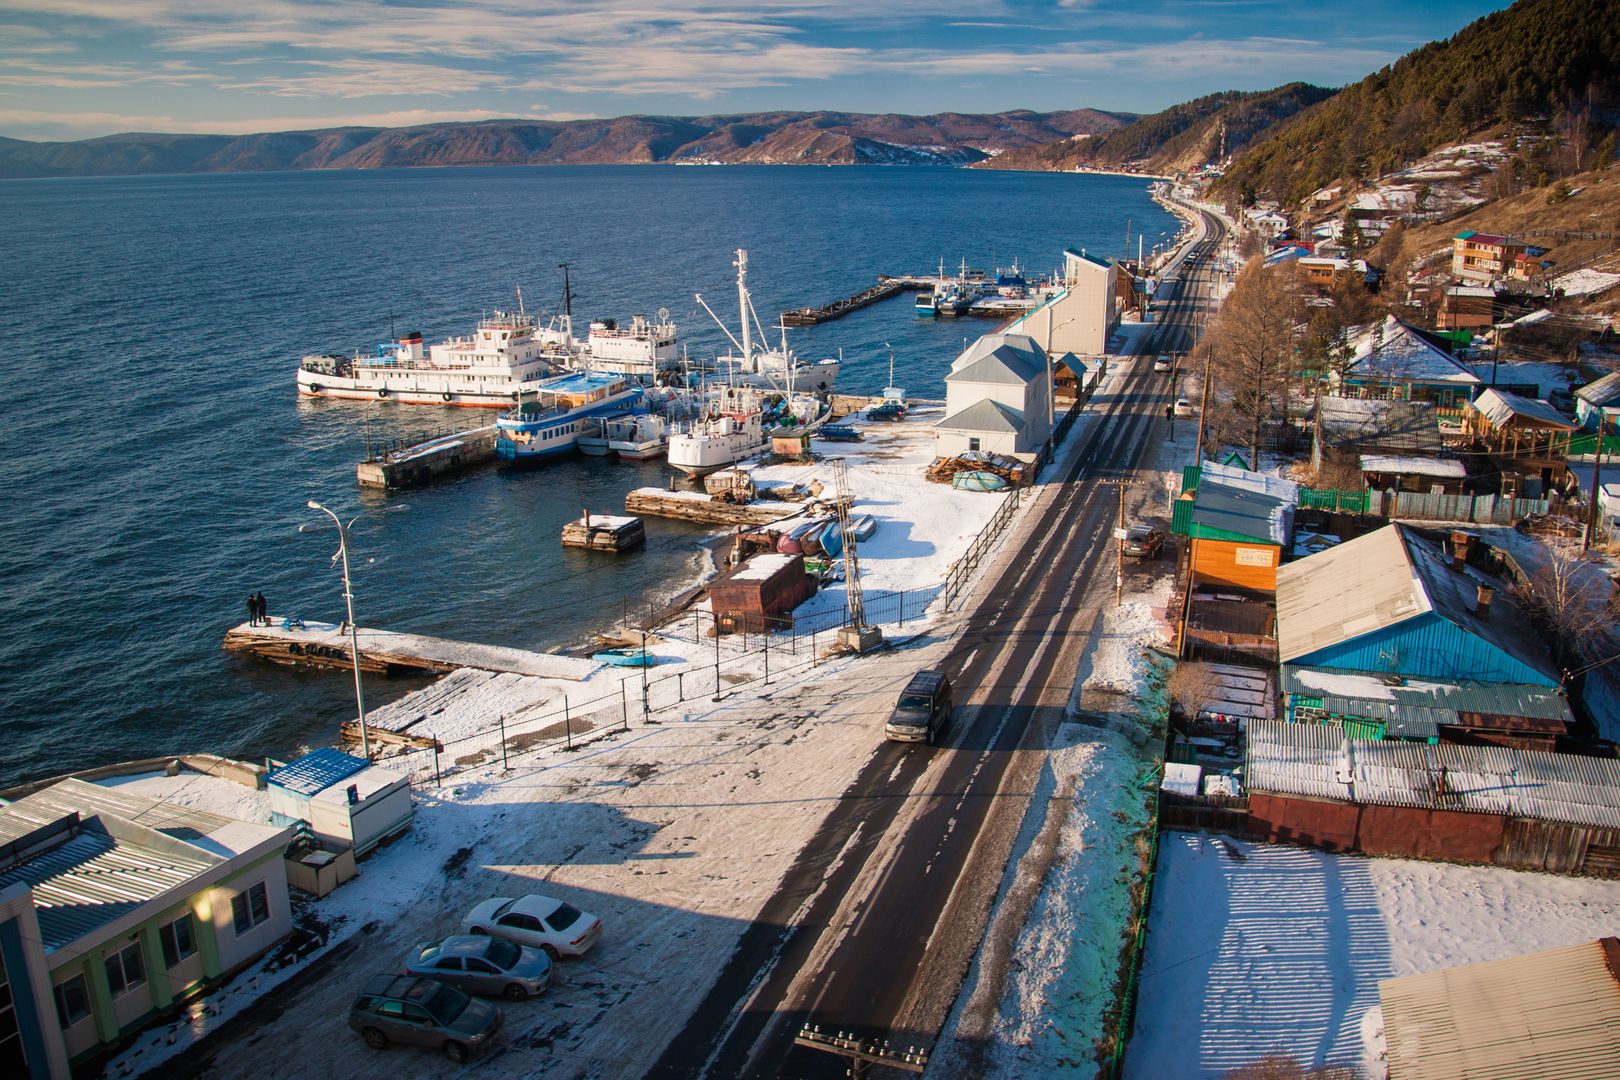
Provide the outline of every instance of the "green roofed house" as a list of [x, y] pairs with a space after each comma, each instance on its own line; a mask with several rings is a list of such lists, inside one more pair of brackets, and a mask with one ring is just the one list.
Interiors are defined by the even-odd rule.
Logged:
[[1342, 724], [1353, 736], [1494, 744], [1551, 751], [1575, 723], [1556, 668], [1538, 631], [1498, 582], [1406, 525], [1394, 524], [1281, 567], [1277, 584], [1277, 639], [1286, 717], [1295, 722]]
[[283, 856], [294, 830], [242, 821], [69, 779], [0, 807], [0, 957], [11, 998], [23, 1068], [16, 1070], [17, 1053], [0, 1059], [13, 1067], [4, 1076], [57, 1077], [111, 1048], [156, 1017], [172, 1013], [177, 1002], [204, 991], [265, 953], [290, 934], [292, 923]]

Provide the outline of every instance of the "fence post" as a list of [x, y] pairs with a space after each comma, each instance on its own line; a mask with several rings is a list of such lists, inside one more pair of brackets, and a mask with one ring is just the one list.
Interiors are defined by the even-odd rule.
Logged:
[[571, 722], [569, 714], [567, 697], [565, 695], [563, 699], [565, 726], [565, 751], [572, 752], [571, 735]]
[[903, 628], [904, 624], [905, 589], [899, 590], [899, 627]]
[[439, 760], [440, 748], [438, 740], [434, 737], [433, 744], [433, 753], [435, 780], [436, 787], [441, 787], [442, 783]]
[[718, 701], [721, 687], [720, 669], [721, 665], [720, 636], [718, 617], [711, 612], [714, 622], [715, 654], [715, 678], [716, 684], [714, 694]]
[[767, 617], [765, 628], [763, 653], [764, 655], [764, 684], [769, 686], [769, 654], [770, 630], [769, 618]]
[[684, 703], [684, 672], [677, 672], [677, 703]]
[[500, 714], [499, 718], [501, 749], [501, 753], [503, 764], [503, 771], [509, 771], [509, 764], [507, 754], [507, 748], [505, 736], [504, 721], [504, 714]]
[[621, 722], [624, 730], [628, 731], [627, 694], [625, 687], [626, 680], [621, 677]]

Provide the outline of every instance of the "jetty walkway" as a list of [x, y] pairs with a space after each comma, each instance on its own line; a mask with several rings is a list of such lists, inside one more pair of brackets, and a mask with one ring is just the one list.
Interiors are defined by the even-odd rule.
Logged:
[[[578, 658], [378, 629], [360, 628], [356, 631], [362, 671], [374, 674], [438, 674], [472, 668], [490, 672], [579, 681], [601, 667], [597, 662]], [[224, 649], [279, 663], [302, 666], [347, 667], [351, 664], [349, 632], [335, 623], [308, 621], [301, 627], [283, 628], [283, 618], [273, 618], [269, 625], [252, 626], [244, 622], [225, 633]]]

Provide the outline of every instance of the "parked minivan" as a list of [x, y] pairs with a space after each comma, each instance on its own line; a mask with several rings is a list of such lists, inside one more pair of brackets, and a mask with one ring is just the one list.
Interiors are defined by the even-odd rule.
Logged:
[[885, 727], [887, 740], [934, 743], [950, 722], [952, 706], [950, 681], [943, 671], [925, 670], [914, 674], [904, 690]]

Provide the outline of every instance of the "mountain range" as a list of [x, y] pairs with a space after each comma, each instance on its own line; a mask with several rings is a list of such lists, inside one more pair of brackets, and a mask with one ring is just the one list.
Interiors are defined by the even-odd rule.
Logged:
[[404, 128], [354, 127], [245, 135], [121, 134], [71, 142], [37, 142], [0, 138], [0, 178], [432, 166], [645, 163], [860, 164], [973, 164], [1011, 150], [1110, 132], [1138, 118], [1133, 114], [1080, 109], [1045, 114], [1022, 110], [993, 114], [946, 113], [923, 117], [835, 112], [773, 112], [689, 118], [646, 116], [567, 121], [505, 120], [434, 124]]

